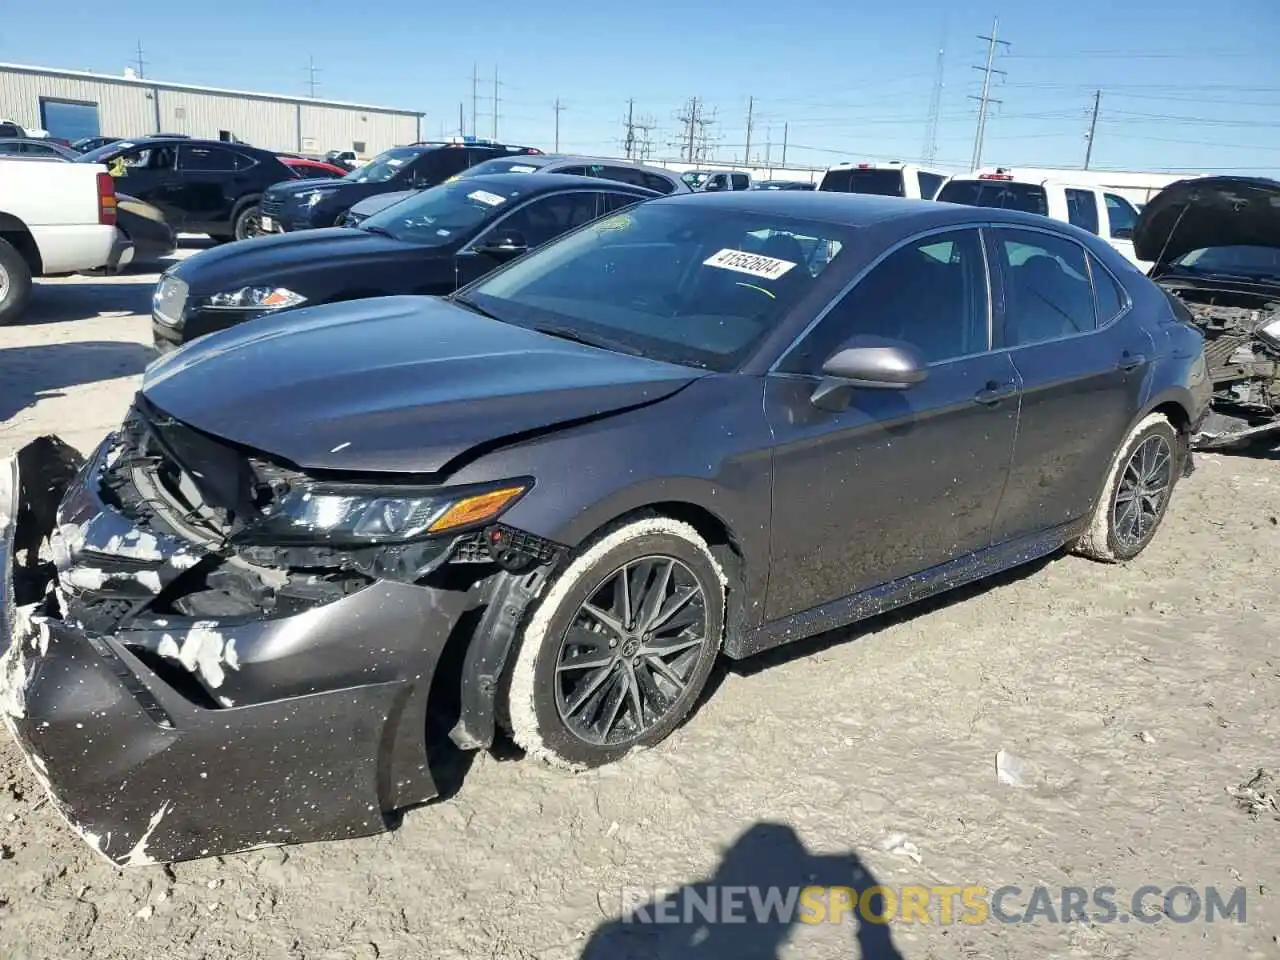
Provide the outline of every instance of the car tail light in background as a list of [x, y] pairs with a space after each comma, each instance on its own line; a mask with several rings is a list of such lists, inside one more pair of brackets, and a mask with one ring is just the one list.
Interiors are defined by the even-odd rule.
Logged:
[[978, 179], [983, 180], [993, 180], [1010, 181], [1014, 179], [1012, 175], [1004, 168], [997, 168], [994, 173], [990, 173], [980, 174]]
[[97, 176], [97, 181], [99, 224], [104, 225], [115, 225], [117, 221], [117, 200], [112, 176], [106, 172], [99, 172]]
[[873, 164], [868, 163], [859, 163], [857, 166], [858, 169], [871, 169]]

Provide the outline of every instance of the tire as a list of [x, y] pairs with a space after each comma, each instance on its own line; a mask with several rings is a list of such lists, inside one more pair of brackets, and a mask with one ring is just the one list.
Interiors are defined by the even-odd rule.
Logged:
[[[1184, 456], [1181, 441], [1172, 423], [1162, 414], [1154, 413], [1147, 416], [1134, 427], [1119, 448], [1111, 466], [1087, 531], [1073, 547], [1073, 552], [1101, 562], [1125, 562], [1139, 555], [1152, 540], [1164, 517], [1176, 482], [1181, 477]], [[1134, 495], [1140, 488], [1147, 491], [1160, 490], [1159, 495]]]
[[260, 207], [256, 202], [247, 205], [238, 211], [234, 220], [234, 239], [238, 241], [257, 236], [261, 233], [260, 220]]
[[[689, 524], [651, 515], [606, 530], [583, 548], [552, 580], [525, 624], [509, 679], [505, 712], [514, 741], [530, 755], [565, 769], [582, 770], [617, 760], [632, 751], [653, 746], [665, 739], [692, 710], [718, 655], [724, 630], [726, 580], [708, 545]], [[617, 633], [583, 609], [587, 602], [617, 622], [610, 611], [621, 613], [619, 579], [624, 571], [630, 584], [632, 604], [639, 616], [631, 632]], [[657, 598], [657, 616], [666, 621], [650, 634], [641, 634], [644, 597]], [[591, 665], [565, 668], [563, 659], [569, 650], [579, 651], [569, 660], [590, 661]], [[572, 627], [578, 639], [592, 638], [585, 644], [570, 644], [565, 634]], [[682, 604], [677, 601], [695, 587], [693, 594]]]
[[0, 325], [16, 322], [25, 310], [32, 288], [32, 276], [30, 267], [19, 251], [5, 240], [0, 239]]

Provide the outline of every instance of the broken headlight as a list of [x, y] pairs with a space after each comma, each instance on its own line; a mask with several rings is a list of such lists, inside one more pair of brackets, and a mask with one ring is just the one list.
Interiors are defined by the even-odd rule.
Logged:
[[215, 309], [279, 309], [297, 306], [305, 302], [306, 297], [282, 287], [256, 286], [248, 286], [239, 289], [217, 293], [207, 298], [204, 306]]
[[297, 540], [366, 543], [398, 542], [453, 532], [493, 521], [520, 498], [532, 485], [532, 480], [516, 480], [480, 487], [416, 489], [386, 489], [334, 484], [299, 485], [292, 488], [281, 500], [262, 509], [263, 520], [246, 533], [254, 540]]

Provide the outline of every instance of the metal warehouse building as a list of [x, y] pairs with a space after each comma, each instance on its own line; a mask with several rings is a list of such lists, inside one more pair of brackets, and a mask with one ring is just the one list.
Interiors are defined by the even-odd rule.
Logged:
[[226, 133], [255, 146], [282, 152], [321, 153], [331, 150], [354, 150], [362, 159], [393, 146], [421, 140], [422, 113], [327, 100], [170, 83], [132, 76], [118, 77], [95, 73], [0, 63], [0, 118], [10, 119], [27, 128], [43, 128], [54, 136], [70, 140], [97, 135], [133, 138], [162, 132], [215, 140]]

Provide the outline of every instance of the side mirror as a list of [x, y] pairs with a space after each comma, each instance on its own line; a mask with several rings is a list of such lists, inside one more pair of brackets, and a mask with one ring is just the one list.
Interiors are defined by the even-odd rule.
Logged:
[[520, 255], [528, 251], [529, 247], [527, 240], [522, 234], [514, 230], [498, 230], [477, 244], [472, 248], [475, 252], [495, 257], [509, 258]]
[[904, 342], [873, 337], [854, 337], [824, 363], [821, 369], [824, 376], [811, 398], [814, 405], [824, 409], [842, 409], [843, 393], [852, 388], [887, 389], [905, 389], [924, 380], [928, 372], [924, 359], [914, 347]]
[[1129, 227], [1121, 227], [1112, 230], [1112, 238], [1122, 240], [1132, 240], [1133, 236], [1133, 229]]

